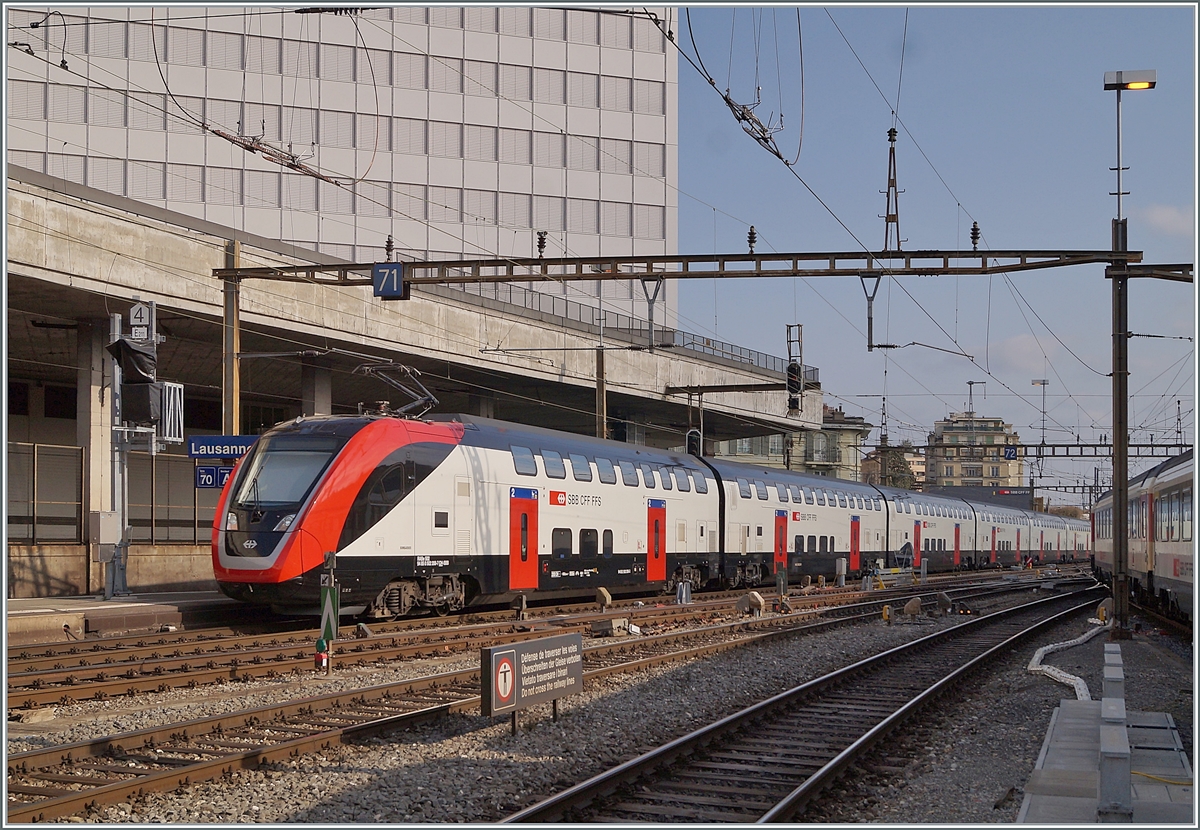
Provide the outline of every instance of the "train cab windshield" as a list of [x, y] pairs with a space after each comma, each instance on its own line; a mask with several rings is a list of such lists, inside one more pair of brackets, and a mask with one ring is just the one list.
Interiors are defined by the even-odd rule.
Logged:
[[345, 438], [323, 435], [278, 435], [261, 438], [256, 447], [245, 473], [241, 478], [235, 499], [236, 506], [243, 509], [271, 509], [300, 504], [304, 499], [336, 453], [345, 443]]

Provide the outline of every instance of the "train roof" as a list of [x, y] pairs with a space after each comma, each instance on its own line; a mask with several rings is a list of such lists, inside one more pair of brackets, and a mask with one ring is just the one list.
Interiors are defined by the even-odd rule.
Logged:
[[[1172, 457], [1128, 480], [1127, 486], [1131, 487], [1142, 483], [1152, 477], [1156, 477], [1184, 465], [1192, 465], [1194, 450], [1190, 449], [1179, 455]], [[1113, 497], [1111, 488], [1101, 494], [1097, 499], [1097, 503]]]

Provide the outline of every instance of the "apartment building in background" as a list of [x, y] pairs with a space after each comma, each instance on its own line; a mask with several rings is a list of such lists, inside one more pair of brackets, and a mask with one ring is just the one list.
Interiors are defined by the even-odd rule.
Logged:
[[1018, 456], [1019, 437], [1013, 430], [1013, 426], [997, 418], [983, 416], [971, 411], [950, 414], [947, 419], [935, 422], [933, 431], [929, 434], [926, 455], [926, 480], [930, 486], [947, 487], [1020, 487], [1023, 481], [1024, 463]]

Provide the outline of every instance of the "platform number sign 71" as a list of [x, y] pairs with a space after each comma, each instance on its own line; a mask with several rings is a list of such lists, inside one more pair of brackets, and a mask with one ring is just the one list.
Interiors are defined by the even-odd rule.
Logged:
[[377, 263], [372, 266], [372, 280], [374, 296], [387, 300], [409, 300], [409, 288], [404, 278], [404, 263], [389, 263]]

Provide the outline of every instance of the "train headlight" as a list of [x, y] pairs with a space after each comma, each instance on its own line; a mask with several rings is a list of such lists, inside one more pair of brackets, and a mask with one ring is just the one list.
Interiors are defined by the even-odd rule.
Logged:
[[238, 531], [238, 520], [236, 514], [230, 511], [227, 515], [225, 530], [230, 531]]
[[274, 528], [274, 531], [287, 531], [296, 517], [295, 513], [284, 516]]

